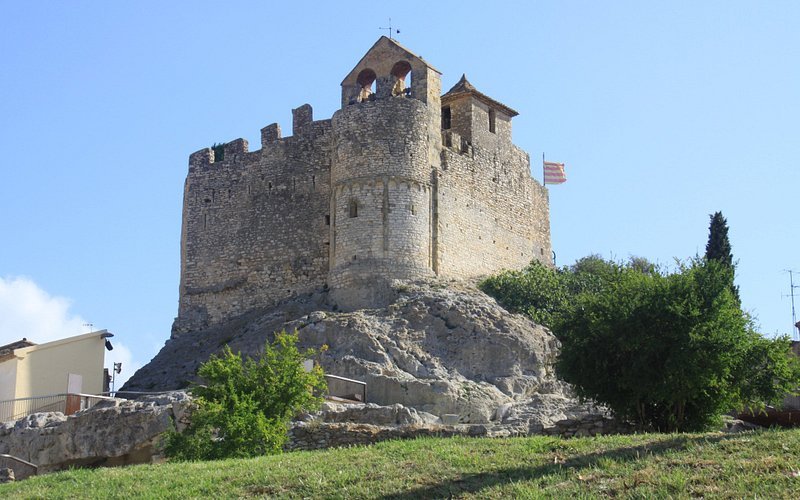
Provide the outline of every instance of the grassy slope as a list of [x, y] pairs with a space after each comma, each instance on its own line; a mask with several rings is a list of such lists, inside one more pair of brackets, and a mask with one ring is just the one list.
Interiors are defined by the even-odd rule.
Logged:
[[800, 498], [800, 429], [728, 435], [708, 434], [614, 436], [565, 440], [542, 437], [503, 439], [428, 439], [388, 442], [368, 447], [292, 453], [248, 460], [151, 465], [109, 469], [79, 470], [47, 475], [0, 487], [0, 498], [28, 498], [91, 497], [95, 498], [276, 496], [357, 498], [364, 497], [412, 498], [429, 497], [459, 497], [500, 498], [626, 496], [642, 498], [683, 496], [726, 497]]

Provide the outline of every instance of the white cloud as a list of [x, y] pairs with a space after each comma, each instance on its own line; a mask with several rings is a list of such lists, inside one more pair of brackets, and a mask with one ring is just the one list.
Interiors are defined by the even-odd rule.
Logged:
[[[86, 333], [90, 331], [86, 320], [70, 311], [71, 301], [67, 298], [50, 295], [29, 278], [21, 277], [6, 278], [0, 277], [0, 346], [25, 338], [38, 344]], [[115, 387], [120, 388], [124, 383], [142, 364], [134, 359], [130, 349], [118, 340], [111, 338], [114, 350], [105, 352], [105, 366], [111, 371], [115, 362], [122, 362], [122, 372], [116, 376]]]
[[89, 332], [88, 327], [83, 326], [86, 322], [83, 318], [70, 312], [71, 303], [68, 299], [51, 295], [37, 286], [35, 282], [26, 277], [4, 278], [0, 277], [0, 345], [20, 340], [24, 337], [36, 343], [42, 343]]

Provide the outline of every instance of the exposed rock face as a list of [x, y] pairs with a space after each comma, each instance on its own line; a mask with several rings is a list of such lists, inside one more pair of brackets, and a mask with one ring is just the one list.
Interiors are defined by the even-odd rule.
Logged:
[[118, 400], [112, 403], [103, 403], [93, 408], [68, 417], [58, 412], [34, 414], [18, 421], [0, 424], [0, 454], [9, 454], [38, 465], [40, 473], [53, 471], [75, 466], [119, 465], [150, 462], [158, 450], [158, 442], [166, 431], [177, 428], [182, 429], [186, 423], [185, 414], [190, 402], [185, 393], [173, 393], [156, 399], [137, 401], [126, 401]]
[[490, 298], [465, 282], [434, 282], [394, 283], [396, 298], [387, 308], [340, 313], [325, 307], [324, 296], [320, 294], [299, 297], [268, 310], [243, 316], [223, 325], [171, 339], [156, 357], [132, 377], [122, 390], [167, 390], [185, 387], [195, 376], [196, 367], [225, 344], [246, 354], [255, 354], [277, 329], [298, 330], [301, 343], [309, 347], [329, 346], [317, 359], [327, 373], [365, 381], [367, 385], [367, 401], [383, 405], [399, 404], [462, 423], [488, 423], [503, 405], [523, 402], [538, 394], [548, 394], [556, 398], [569, 399], [568, 388], [554, 377], [552, 366], [559, 345], [552, 333], [522, 316], [509, 314]]
[[383, 405], [398, 403], [440, 416], [444, 414], [458, 414], [462, 423], [488, 423], [499, 405], [527, 398], [539, 392], [562, 394], [563, 389], [550, 369], [559, 343], [550, 332], [521, 316], [509, 314], [484, 294], [466, 287], [433, 288], [423, 285], [409, 285], [397, 300], [385, 310], [335, 314], [313, 313], [289, 325], [297, 328], [302, 341], [311, 345], [328, 345], [329, 349], [322, 354], [320, 361], [326, 372], [366, 381], [368, 401]]

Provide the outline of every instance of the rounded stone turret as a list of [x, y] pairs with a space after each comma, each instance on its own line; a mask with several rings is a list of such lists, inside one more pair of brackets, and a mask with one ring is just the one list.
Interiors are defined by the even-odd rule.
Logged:
[[432, 276], [431, 167], [429, 163], [429, 107], [419, 100], [400, 97], [390, 97], [346, 107], [334, 114], [331, 125], [334, 131], [331, 172], [332, 195], [331, 204], [332, 233], [329, 283], [334, 301], [342, 308], [368, 307], [382, 304], [386, 301], [391, 279], [411, 279]]

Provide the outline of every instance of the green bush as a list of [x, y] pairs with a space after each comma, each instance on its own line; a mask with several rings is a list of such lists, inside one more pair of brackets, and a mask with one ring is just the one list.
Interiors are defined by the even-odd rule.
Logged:
[[[479, 285], [480, 289], [497, 300], [503, 307], [512, 312], [527, 314], [532, 320], [557, 331], [562, 321], [569, 317], [574, 306], [574, 298], [578, 293], [598, 292], [609, 286], [623, 269], [622, 265], [605, 260], [596, 255], [590, 255], [577, 261], [574, 265], [558, 269], [547, 266], [535, 260], [521, 271], [504, 271], [483, 281]], [[637, 266], [645, 266], [646, 260], [639, 258], [632, 258], [631, 263], [637, 262]], [[647, 262], [647, 268], [651, 270], [655, 268]]]
[[327, 388], [321, 367], [316, 366], [309, 372], [304, 371], [303, 362], [316, 354], [311, 350], [299, 351], [297, 333], [289, 334], [284, 331], [277, 334], [272, 344], [267, 343], [261, 356], [255, 359], [234, 354], [227, 345], [219, 356], [213, 356], [199, 368], [198, 373], [205, 383], [192, 389], [198, 407], [191, 415], [191, 424], [182, 433], [172, 432], [167, 437], [165, 451], [170, 458], [177, 460], [208, 460], [235, 457], [250, 457], [281, 452], [285, 440], [289, 420], [301, 411], [311, 411], [319, 407], [322, 401], [320, 395]]
[[578, 395], [607, 405], [621, 418], [639, 423], [641, 427], [665, 431], [700, 430], [716, 422], [722, 413], [745, 407], [756, 408], [779, 401], [800, 384], [797, 359], [789, 354], [789, 338], [766, 339], [756, 331], [749, 316], [742, 311], [733, 286], [733, 267], [712, 259], [698, 259], [672, 273], [664, 273], [644, 259], [632, 258], [626, 266], [591, 256], [580, 260], [575, 265], [557, 270], [535, 263], [520, 272], [505, 272], [484, 281], [480, 287], [510, 310], [527, 314], [534, 320], [551, 328], [562, 344], [556, 367], [560, 377], [574, 386]]
[[497, 275], [488, 278], [479, 284], [480, 289], [497, 300], [503, 307], [512, 312], [526, 314], [536, 322], [551, 327], [557, 322], [557, 318], [564, 310], [568, 301], [568, 291], [558, 271], [544, 265], [537, 261], [534, 261], [522, 271], [504, 271]]

